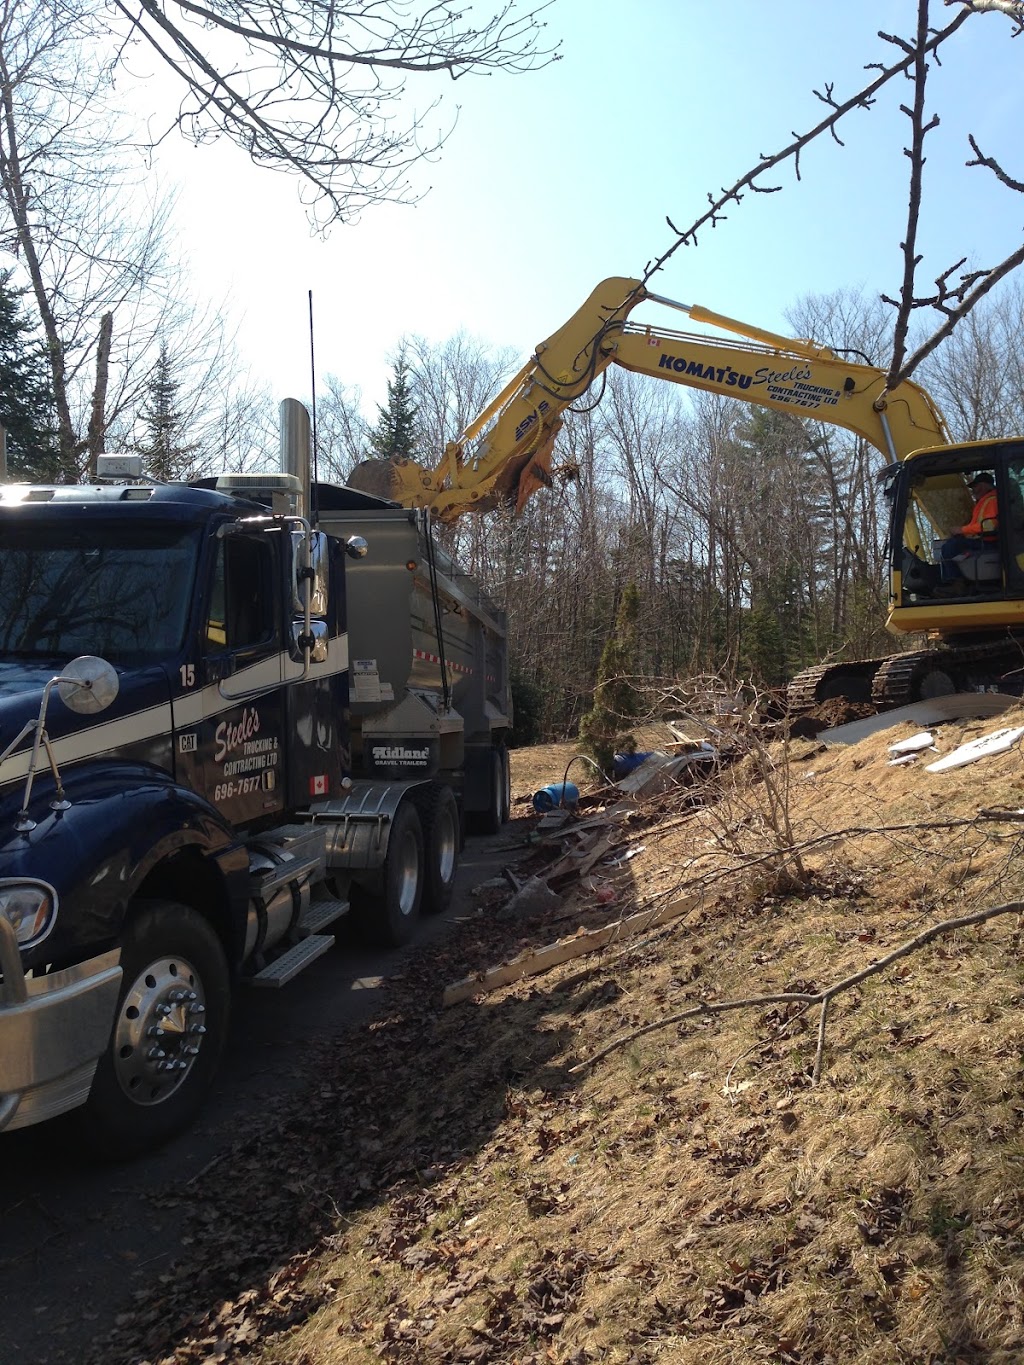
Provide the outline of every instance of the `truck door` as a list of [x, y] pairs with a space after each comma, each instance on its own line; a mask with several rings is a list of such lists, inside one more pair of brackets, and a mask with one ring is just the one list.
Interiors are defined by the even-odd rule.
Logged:
[[286, 800], [285, 757], [281, 536], [264, 532], [228, 536], [218, 540], [202, 644], [202, 718], [198, 735], [199, 767], [204, 794], [234, 825], [242, 825], [283, 809]]

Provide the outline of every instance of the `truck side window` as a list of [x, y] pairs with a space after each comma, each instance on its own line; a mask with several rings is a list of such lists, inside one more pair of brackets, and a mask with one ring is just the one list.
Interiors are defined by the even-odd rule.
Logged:
[[210, 609], [206, 630], [206, 647], [209, 652], [242, 650], [272, 641], [275, 631], [275, 601], [272, 547], [266, 539], [239, 537], [219, 542], [211, 592]]

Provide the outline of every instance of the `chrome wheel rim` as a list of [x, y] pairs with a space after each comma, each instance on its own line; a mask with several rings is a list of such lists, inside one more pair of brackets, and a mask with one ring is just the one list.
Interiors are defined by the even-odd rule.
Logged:
[[122, 1001], [115, 1027], [113, 1045], [114, 1070], [121, 1089], [135, 1103], [146, 1106], [158, 1104], [170, 1097], [187, 1079], [200, 1052], [206, 1029], [203, 1019], [206, 1013], [205, 991], [197, 971], [185, 958], [168, 956], [155, 960], [138, 975]]
[[418, 844], [414, 835], [410, 832], [403, 838], [399, 852], [397, 871], [398, 879], [398, 906], [403, 917], [409, 917], [415, 908], [419, 886], [420, 869]]
[[458, 834], [455, 817], [449, 807], [437, 825], [435, 831], [438, 875], [445, 886], [453, 879], [457, 863], [458, 849]]

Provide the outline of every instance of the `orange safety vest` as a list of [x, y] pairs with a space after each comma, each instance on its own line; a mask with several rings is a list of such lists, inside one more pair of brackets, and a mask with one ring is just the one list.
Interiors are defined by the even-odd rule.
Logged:
[[978, 537], [985, 536], [994, 538], [995, 525], [983, 531], [982, 521], [989, 520], [997, 524], [998, 518], [997, 496], [994, 489], [981, 497], [974, 505], [971, 521], [962, 527], [961, 534]]

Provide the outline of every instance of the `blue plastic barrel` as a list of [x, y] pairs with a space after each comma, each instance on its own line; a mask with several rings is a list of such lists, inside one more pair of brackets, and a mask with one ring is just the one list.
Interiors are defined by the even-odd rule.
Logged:
[[575, 808], [579, 800], [579, 792], [577, 787], [570, 782], [551, 784], [535, 792], [532, 799], [534, 810], [538, 813], [545, 813], [563, 805], [568, 808]]

